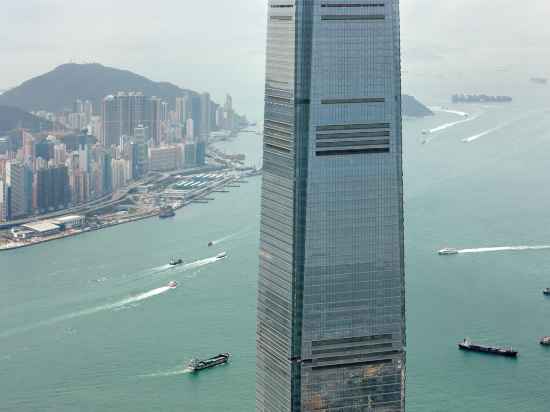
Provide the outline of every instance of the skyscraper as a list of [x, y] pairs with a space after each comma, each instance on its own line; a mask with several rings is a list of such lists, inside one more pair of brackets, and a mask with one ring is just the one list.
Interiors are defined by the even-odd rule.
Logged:
[[265, 102], [264, 154], [257, 336], [257, 411], [404, 411], [405, 331], [402, 173], [399, 0], [372, 1], [344, 0], [269, 0]]

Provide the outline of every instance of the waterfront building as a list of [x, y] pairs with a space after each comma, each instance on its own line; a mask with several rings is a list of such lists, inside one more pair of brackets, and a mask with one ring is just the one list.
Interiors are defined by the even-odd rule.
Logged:
[[45, 212], [64, 208], [68, 206], [71, 200], [68, 170], [67, 166], [55, 166], [37, 170], [35, 176], [36, 208], [41, 212]]
[[211, 113], [211, 108], [210, 93], [204, 93], [200, 96], [201, 106], [201, 122], [200, 133], [199, 137], [207, 141], [210, 131]]
[[191, 118], [187, 120], [186, 125], [186, 141], [190, 143], [192, 143], [194, 140], [194, 122]]
[[149, 163], [149, 159], [148, 154], [149, 150], [147, 145], [143, 143], [133, 142], [131, 145], [131, 163], [132, 179], [138, 179], [146, 175], [149, 169], [148, 165]]
[[400, 62], [398, 0], [369, 3], [347, 0], [330, 3], [319, 0], [270, 0], [268, 22], [260, 256], [257, 323], [257, 412], [350, 411], [389, 412], [404, 411], [405, 333]]
[[199, 142], [194, 146], [196, 146], [196, 150], [195, 161], [197, 166], [204, 166], [206, 161], [205, 162], [206, 152], [206, 144], [203, 142]]
[[164, 146], [156, 148], [149, 148], [149, 163], [150, 161], [149, 169], [152, 171], [170, 171], [175, 170], [181, 168], [182, 162], [182, 149], [181, 145], [175, 145], [171, 146]]
[[32, 195], [32, 186], [29, 188], [28, 171], [24, 164], [16, 161], [11, 161], [6, 164], [6, 177], [5, 182], [11, 191], [10, 206], [10, 218], [15, 219], [23, 217], [30, 213], [28, 197]]
[[130, 171], [129, 162], [124, 159], [114, 159], [111, 161], [112, 173], [112, 190], [115, 191], [126, 186], [130, 178]]
[[192, 143], [187, 143], [184, 147], [184, 159], [183, 163], [185, 168], [195, 167], [196, 165], [196, 145]]
[[11, 219], [10, 206], [11, 202], [10, 195], [10, 188], [3, 179], [0, 179], [0, 222], [4, 222]]

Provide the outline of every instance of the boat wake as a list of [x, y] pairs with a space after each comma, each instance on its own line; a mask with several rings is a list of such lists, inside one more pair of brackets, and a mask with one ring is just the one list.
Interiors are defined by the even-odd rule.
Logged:
[[0, 333], [0, 338], [6, 338], [18, 334], [30, 331], [40, 327], [50, 326], [77, 318], [93, 315], [104, 311], [115, 310], [128, 306], [133, 305], [146, 300], [163, 294], [171, 290], [170, 286], [164, 286], [116, 302], [78, 311], [33, 324], [13, 329]]
[[438, 106], [433, 106], [428, 108], [430, 109], [430, 110], [438, 112], [442, 112], [446, 113], [459, 115], [464, 117], [469, 115], [469, 113], [461, 111], [448, 109]]
[[429, 130], [430, 135], [431, 134], [439, 132], [458, 125], [476, 120], [479, 116], [473, 116], [471, 117], [457, 121], [444, 124], [435, 128]]
[[485, 136], [500, 130], [512, 123], [508, 122], [480, 133], [470, 137], [462, 139], [462, 142], [469, 143], [479, 139]]
[[191, 369], [187, 367], [188, 368], [167, 371], [148, 374], [140, 375], [137, 376], [140, 378], [151, 378], [168, 377], [182, 375], [191, 373]]
[[481, 253], [496, 252], [509, 251], [515, 251], [538, 250], [546, 250], [550, 249], [550, 245], [537, 245], [533, 246], [515, 246], [493, 247], [478, 248], [466, 249], [458, 250], [458, 253], [462, 254]]
[[232, 239], [238, 238], [242, 235], [248, 232], [252, 228], [248, 227], [241, 230], [223, 237], [219, 239], [212, 241], [212, 246], [214, 246]]

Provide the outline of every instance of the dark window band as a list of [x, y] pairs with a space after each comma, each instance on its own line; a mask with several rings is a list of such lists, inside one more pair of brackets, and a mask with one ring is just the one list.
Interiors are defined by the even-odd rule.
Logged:
[[345, 338], [337, 339], [329, 339], [317, 341], [312, 341], [312, 347], [331, 346], [329, 345], [346, 344], [364, 342], [368, 342], [380, 340], [385, 340], [392, 339], [393, 335], [391, 334], [379, 334], [381, 335], [376, 335], [360, 337]]
[[357, 124], [335, 125], [327, 125], [319, 126], [315, 129], [318, 131], [338, 131], [343, 130], [366, 129], [373, 129], [390, 128], [390, 123], [371, 123], [369, 124]]
[[379, 21], [385, 19], [385, 15], [322, 15], [320, 20], [329, 21]]
[[382, 98], [354, 98], [342, 99], [338, 99], [334, 98], [336, 99], [323, 99], [321, 100], [321, 104], [350, 104], [371, 103], [384, 103], [386, 99]]
[[354, 154], [377, 153], [389, 153], [391, 149], [387, 148], [365, 148], [367, 149], [347, 150], [322, 151], [316, 151], [316, 155], [320, 157], [325, 156], [352, 155]]
[[342, 368], [349, 367], [375, 365], [380, 365], [381, 366], [391, 364], [394, 362], [391, 360], [383, 360], [381, 361], [369, 361], [357, 362], [342, 364], [335, 365], [319, 366], [315, 366], [311, 368], [314, 370], [322, 370]]

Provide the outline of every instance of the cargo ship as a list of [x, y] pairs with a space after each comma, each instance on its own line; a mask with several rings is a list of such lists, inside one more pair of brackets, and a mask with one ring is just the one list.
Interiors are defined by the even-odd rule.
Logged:
[[548, 79], [543, 77], [534, 77], [530, 79], [531, 82], [536, 84], [545, 85], [548, 83]]
[[453, 104], [460, 103], [508, 103], [513, 101], [513, 98], [509, 96], [494, 96], [482, 94], [467, 95], [465, 94], [456, 94], [450, 97]]
[[543, 295], [548, 296], [550, 296], [550, 288], [547, 288], [543, 290]]
[[196, 359], [191, 360], [188, 366], [191, 372], [196, 372], [219, 365], [224, 364], [228, 362], [231, 355], [230, 353], [222, 353], [207, 359], [202, 360]]
[[163, 219], [165, 218], [169, 218], [175, 216], [175, 213], [173, 207], [169, 206], [164, 206], [160, 208], [159, 214], [159, 218]]
[[476, 344], [473, 343], [467, 339], [464, 339], [464, 341], [458, 344], [459, 349], [463, 350], [498, 355], [508, 357], [517, 357], [519, 352], [511, 348], [504, 348], [488, 346]]

